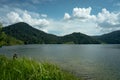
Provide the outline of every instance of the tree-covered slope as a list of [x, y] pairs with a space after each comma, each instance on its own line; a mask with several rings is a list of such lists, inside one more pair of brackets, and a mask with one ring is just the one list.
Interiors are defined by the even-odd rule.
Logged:
[[[8, 46], [8, 45], [20, 45], [20, 44], [24, 44], [23, 41], [20, 40], [18, 40], [10, 36], [8, 36], [5, 34], [4, 33], [0, 34], [0, 46], [4, 46], [4, 45], [7, 45]], [[1, 36], [2, 35], [2, 36]]]
[[18, 39], [24, 41], [25, 44], [34, 44], [43, 43], [48, 44], [57, 43], [57, 36], [50, 34], [48, 34], [42, 31], [38, 30], [27, 24], [22, 22], [18, 23], [17, 23], [3, 28], [3, 30], [5, 33]]
[[2, 30], [2, 25], [0, 25], [0, 46], [7, 45], [12, 45], [23, 44], [23, 42], [12, 37], [5, 34]]
[[75, 33], [59, 37], [55, 35], [49, 34], [34, 28], [31, 26], [25, 23], [21, 22], [19, 23], [17, 23], [3, 28], [3, 31], [8, 35], [15, 37], [17, 39], [21, 40], [26, 44], [44, 44], [42, 43], [47, 44], [63, 44], [67, 43], [80, 44], [99, 44], [100, 42], [93, 38], [84, 34], [80, 33]]
[[68, 43], [81, 44], [99, 44], [101, 43], [97, 40], [91, 37], [81, 33], [74, 33], [67, 35], [63, 36], [61, 40], [62, 40], [63, 43]]
[[105, 34], [101, 36], [95, 36], [95, 38], [100, 40], [105, 43], [112, 44], [120, 44], [120, 30], [112, 32], [111, 33]]
[[7, 35], [3, 32], [1, 33], [0, 34], [0, 46], [7, 45], [16, 45], [25, 44], [23, 42], [12, 37]]

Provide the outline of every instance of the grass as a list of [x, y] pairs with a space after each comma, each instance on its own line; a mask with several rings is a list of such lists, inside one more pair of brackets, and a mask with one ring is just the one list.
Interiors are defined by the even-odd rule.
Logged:
[[62, 70], [57, 66], [56, 65], [44, 62], [42, 63], [41, 61], [41, 63], [30, 59], [24, 58], [11, 59], [4, 56], [0, 56], [0, 80], [81, 80], [77, 78], [73, 75], [68, 72]]

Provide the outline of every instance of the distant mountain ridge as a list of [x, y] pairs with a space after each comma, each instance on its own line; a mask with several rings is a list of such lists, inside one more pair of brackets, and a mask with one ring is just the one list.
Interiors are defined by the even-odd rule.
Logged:
[[[105, 35], [99, 36], [94, 37], [90, 36], [80, 33], [73, 33], [68, 35], [62, 36], [58, 36], [51, 34], [46, 33], [40, 30], [34, 28], [28, 24], [23, 22], [21, 22], [11, 25], [8, 26], [3, 28], [3, 30], [6, 34], [11, 36], [22, 41], [26, 44], [97, 44], [104, 43], [108, 43], [108, 41], [105, 41], [104, 38]], [[107, 35], [109, 35], [108, 33]], [[114, 42], [113, 40], [112, 42]]]
[[74, 33], [67, 35], [66, 35], [62, 37], [61, 38], [62, 42], [65, 43], [72, 43], [72, 42], [76, 44], [100, 44], [100, 41], [89, 36], [81, 33], [75, 33], [74, 31]]
[[3, 31], [8, 35], [15, 37], [15, 38], [20, 40], [24, 42], [26, 44], [66, 44], [64, 43], [68, 44], [72, 44], [70, 43], [75, 44], [85, 44], [83, 43], [88, 44], [93, 44], [97, 43], [96, 44], [100, 43], [100, 42], [94, 39], [93, 38], [86, 35], [79, 33], [74, 34], [76, 33], [74, 33], [69, 35], [63, 36], [59, 37], [61, 36], [58, 36], [46, 33], [40, 30], [36, 29], [29, 25], [23, 22], [19, 22], [21, 23], [17, 23], [3, 28]]
[[105, 43], [110, 44], [120, 44], [120, 30], [116, 30], [118, 31], [114, 31], [110, 33], [109, 33], [99, 36], [98, 36], [93, 37]]

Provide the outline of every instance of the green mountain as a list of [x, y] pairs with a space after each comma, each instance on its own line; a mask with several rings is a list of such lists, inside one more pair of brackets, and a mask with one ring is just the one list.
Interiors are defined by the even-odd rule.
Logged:
[[50, 44], [57, 43], [57, 41], [58, 37], [54, 35], [45, 33], [45, 32], [38, 30], [27, 24], [23, 22], [19, 22], [21, 23], [17, 23], [3, 28], [3, 31], [8, 35], [15, 37], [17, 39], [21, 40], [26, 44], [43, 44], [41, 43]]
[[71, 33], [73, 34], [66, 35], [60, 38], [63, 38], [60, 40], [64, 43], [68, 43], [81, 44], [100, 44], [100, 41], [97, 40], [91, 37], [81, 33]]
[[95, 38], [102, 41], [103, 42], [109, 44], [120, 44], [120, 30], [116, 31], [106, 34], [99, 36], [94, 36], [94, 38]]
[[74, 33], [67, 35], [59, 37], [61, 36], [58, 36], [46, 33], [37, 29], [36, 29], [29, 25], [23, 22], [19, 22], [21, 23], [17, 23], [3, 28], [3, 31], [8, 35], [15, 37], [17, 39], [21, 40], [26, 44], [72, 44], [70, 43], [77, 44], [98, 44], [101, 43], [97, 40], [91, 37], [81, 33]]

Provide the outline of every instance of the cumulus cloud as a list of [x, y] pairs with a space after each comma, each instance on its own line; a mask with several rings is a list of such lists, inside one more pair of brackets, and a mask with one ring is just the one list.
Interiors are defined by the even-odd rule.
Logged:
[[22, 18], [20, 18], [19, 14], [15, 12], [11, 12], [7, 14], [7, 16], [9, 23], [23, 22], [21, 21], [23, 21]]
[[45, 19], [40, 19], [32, 18], [31, 15], [28, 14], [27, 11], [25, 11], [22, 16], [23, 23], [24, 22], [26, 22], [31, 25], [36, 26], [47, 26], [49, 23], [50, 22]]
[[71, 16], [67, 13], [65, 13], [64, 16], [64, 20], [67, 20], [71, 18]]
[[107, 10], [105, 8], [101, 10], [103, 11], [99, 13], [98, 12], [97, 19], [98, 20], [96, 20], [98, 24], [98, 26], [105, 28], [114, 27], [112, 28], [116, 27], [120, 27], [120, 13], [115, 13], [111, 12], [111, 13]]
[[96, 20], [96, 16], [95, 15], [91, 15], [91, 12], [92, 8], [91, 7], [85, 8], [81, 8], [75, 7], [77, 8], [73, 8], [73, 13], [70, 17], [69, 13], [65, 13], [64, 18], [64, 19], [68, 20], [73, 19], [79, 19], [81, 21], [87, 21], [92, 20]]
[[97, 18], [93, 15], [91, 15], [91, 12], [92, 8], [91, 7], [85, 8], [77, 8], [77, 7], [73, 9], [73, 17], [78, 18], [82, 20], [86, 20], [95, 19]]
[[[100, 12], [96, 15], [91, 15], [91, 12], [92, 8], [91, 7], [85, 8], [77, 8], [77, 7], [73, 9], [73, 14], [71, 15], [72, 17], [72, 19], [77, 19], [85, 21], [91, 21], [97, 23], [98, 25], [101, 24], [106, 24], [106, 25], [104, 26], [100, 26], [101, 27], [110, 27], [110, 25], [113, 26], [113, 25], [117, 25], [117, 27], [120, 23], [120, 17], [119, 19], [120, 15], [120, 11], [119, 13], [109, 12], [107, 9], [103, 8], [101, 12]], [[66, 18], [68, 20], [71, 18], [68, 16], [71, 16], [67, 13], [65, 13], [64, 20]], [[109, 25], [107, 26], [106, 26], [107, 24]]]
[[[3, 20], [2, 21], [3, 23], [5, 23], [3, 22], [8, 23], [3, 25], [7, 25], [19, 22], [25, 22], [35, 27], [39, 28], [44, 27], [48, 25], [49, 25], [49, 21], [48, 20], [44, 18], [40, 18], [40, 16], [36, 13], [37, 14], [29, 12], [25, 10], [26, 11], [18, 10], [14, 10], [16, 11], [12, 11], [6, 14], [6, 18], [5, 16]], [[39, 17], [38, 18], [38, 16], [39, 16]]]
[[84, 9], [86, 8], [77, 8], [77, 7], [73, 9], [73, 16], [77, 18], [88, 18], [90, 14], [91, 10], [91, 7]]

